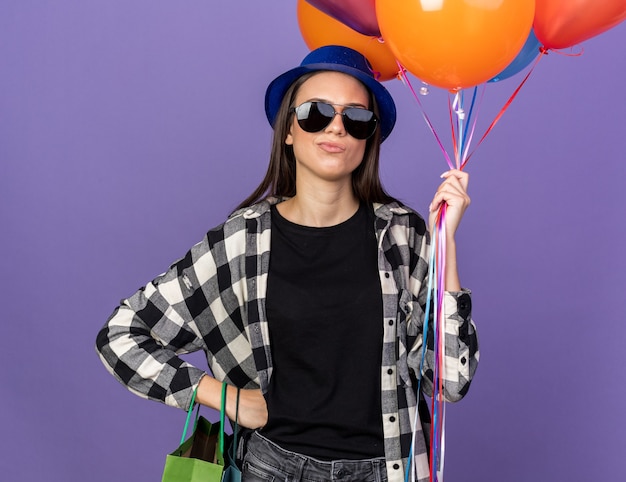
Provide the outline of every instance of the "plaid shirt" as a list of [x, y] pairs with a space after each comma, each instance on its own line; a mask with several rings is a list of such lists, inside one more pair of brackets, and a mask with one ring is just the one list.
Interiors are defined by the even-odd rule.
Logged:
[[[134, 394], [187, 410], [193, 391], [206, 372], [182, 360], [178, 355], [199, 350], [205, 350], [209, 367], [215, 377], [242, 388], [260, 388], [265, 394], [272, 372], [270, 340], [265, 310], [265, 301], [270, 255], [271, 205], [281, 200], [272, 198], [233, 214], [224, 224], [212, 230], [180, 260], [171, 266], [168, 271], [122, 302], [97, 336], [97, 350], [107, 369]], [[417, 213], [397, 203], [375, 205], [375, 225], [378, 247], [378, 264], [383, 297], [384, 333], [381, 373], [382, 417], [387, 470], [390, 481], [403, 481], [417, 402], [416, 373], [419, 369], [423, 339], [422, 332], [427, 293], [428, 251], [429, 238], [424, 221]], [[478, 361], [478, 348], [475, 327], [471, 319], [471, 297], [468, 291], [445, 293], [445, 355], [444, 396], [447, 401], [457, 401], [466, 394]], [[414, 455], [420, 481], [428, 481], [427, 435], [430, 422], [426, 411], [420, 410], [421, 422]], [[432, 334], [429, 329], [422, 390], [428, 396], [432, 391]]]

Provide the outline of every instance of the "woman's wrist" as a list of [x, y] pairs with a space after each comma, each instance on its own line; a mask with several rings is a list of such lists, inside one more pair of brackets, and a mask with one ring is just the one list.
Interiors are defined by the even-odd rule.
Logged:
[[205, 375], [200, 380], [197, 391], [196, 400], [199, 403], [213, 409], [217, 410], [221, 410], [221, 395], [222, 383], [209, 375]]

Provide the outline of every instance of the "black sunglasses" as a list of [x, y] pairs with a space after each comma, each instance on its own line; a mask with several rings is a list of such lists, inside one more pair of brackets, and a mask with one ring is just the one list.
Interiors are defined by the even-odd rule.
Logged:
[[328, 126], [337, 114], [341, 115], [344, 127], [347, 133], [353, 137], [361, 140], [366, 139], [372, 136], [377, 128], [378, 120], [375, 114], [371, 111], [364, 108], [354, 107], [347, 107], [341, 112], [336, 112], [333, 105], [325, 102], [317, 101], [309, 101], [291, 109], [296, 114], [296, 118], [300, 127], [305, 131], [310, 133], [319, 132]]

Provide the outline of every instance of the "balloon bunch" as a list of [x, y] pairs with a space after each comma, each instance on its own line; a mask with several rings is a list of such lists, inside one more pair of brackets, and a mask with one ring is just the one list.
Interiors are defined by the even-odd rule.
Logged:
[[576, 45], [617, 25], [626, 19], [626, 2], [622, 0], [489, 0], [474, 1], [453, 0], [298, 0], [298, 22], [304, 40], [310, 49], [330, 44], [345, 45], [361, 52], [369, 59], [380, 80], [390, 80], [398, 75], [396, 60], [407, 70], [426, 83], [453, 91], [478, 85], [491, 80], [502, 80], [522, 71], [539, 53], [540, 47], [546, 50], [567, 48]]
[[[516, 75], [549, 51], [572, 47], [617, 25], [626, 19], [626, 0], [298, 0], [297, 13], [300, 30], [307, 46], [312, 49], [331, 44], [348, 46], [362, 53], [369, 60], [376, 77], [382, 81], [398, 78], [408, 85], [421, 108], [423, 117], [434, 135], [450, 167], [462, 170], [471, 156], [469, 149], [474, 133], [478, 108], [476, 86], [497, 82]], [[444, 356], [443, 335], [443, 277], [445, 257], [445, 204], [439, 212], [432, 236], [428, 310], [432, 303], [435, 363], [431, 412], [433, 418], [430, 439], [430, 482], [442, 481], [445, 438], [443, 391]], [[426, 93], [428, 84], [448, 90], [453, 98], [448, 97], [454, 152], [454, 164], [448, 155], [407, 76], [407, 71], [422, 81]], [[482, 142], [508, 107], [530, 75], [531, 69], [487, 129], [478, 143]], [[416, 480], [416, 470], [411, 461], [411, 451], [407, 472], [407, 480]], [[465, 90], [473, 87], [469, 109], [464, 108]], [[423, 331], [428, 332], [428, 311]]]

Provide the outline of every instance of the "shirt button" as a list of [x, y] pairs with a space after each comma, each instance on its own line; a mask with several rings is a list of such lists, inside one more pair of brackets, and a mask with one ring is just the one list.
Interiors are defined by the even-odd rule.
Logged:
[[466, 358], [464, 357], [462, 357], [460, 361], [462, 365], [465, 365], [466, 363]]
[[391, 327], [392, 326], [394, 322], [395, 321], [390, 319], [388, 323]]
[[395, 422], [396, 419], [395, 416], [390, 416], [389, 419], [390, 422]]
[[387, 271], [385, 274], [385, 278], [389, 278], [390, 276], [390, 275]]
[[394, 470], [398, 470], [400, 468], [399, 464], [394, 464], [393, 467]]
[[394, 374], [393, 373], [393, 369], [388, 369], [387, 373], [390, 375]]

